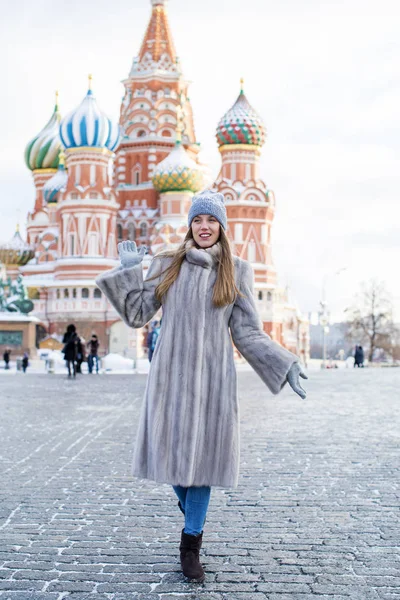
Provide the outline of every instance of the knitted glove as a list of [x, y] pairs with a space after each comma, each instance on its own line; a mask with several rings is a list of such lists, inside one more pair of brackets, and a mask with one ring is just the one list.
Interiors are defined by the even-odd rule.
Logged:
[[302, 377], [304, 379], [308, 379], [308, 378], [303, 371], [299, 363], [294, 363], [291, 367], [287, 375], [287, 380], [292, 389], [303, 399], [307, 398], [306, 397], [306, 393], [304, 389], [300, 385], [299, 377]]
[[121, 264], [122, 268], [129, 268], [137, 265], [142, 262], [143, 258], [147, 251], [147, 246], [141, 246], [138, 252], [136, 244], [134, 241], [124, 241], [119, 243], [118, 244], [118, 251]]

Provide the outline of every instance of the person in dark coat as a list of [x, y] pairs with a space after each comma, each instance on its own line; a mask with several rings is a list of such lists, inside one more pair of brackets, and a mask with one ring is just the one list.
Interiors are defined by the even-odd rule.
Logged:
[[96, 374], [99, 374], [99, 361], [98, 352], [100, 343], [96, 334], [92, 334], [91, 338], [87, 345], [89, 349], [88, 364], [89, 374], [92, 374], [94, 365], [96, 362]]
[[29, 365], [29, 357], [27, 352], [25, 352], [23, 356], [22, 363], [22, 367], [23, 373], [26, 373], [27, 368]]
[[64, 353], [64, 357], [67, 364], [68, 372], [68, 377], [76, 376], [76, 366], [77, 354], [78, 336], [76, 332], [76, 328], [74, 324], [69, 324], [63, 338], [64, 347], [62, 351]]
[[364, 366], [364, 351], [362, 347], [363, 346], [358, 345], [355, 347], [354, 362], [354, 367], [363, 368]]
[[5, 363], [5, 368], [7, 371], [10, 367], [9, 366], [10, 358], [10, 354], [12, 352], [8, 349], [6, 349], [3, 354], [3, 359]]
[[78, 335], [77, 346], [77, 350], [76, 369], [76, 373], [82, 374], [81, 366], [82, 364], [85, 360], [85, 346], [80, 337]]
[[360, 344], [359, 349], [359, 367], [363, 368], [364, 366], [364, 351], [362, 346]]

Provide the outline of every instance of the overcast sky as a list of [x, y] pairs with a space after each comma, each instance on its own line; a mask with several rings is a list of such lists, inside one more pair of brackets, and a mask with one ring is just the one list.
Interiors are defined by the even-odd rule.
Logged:
[[[304, 312], [317, 310], [324, 278], [331, 311], [337, 317], [349, 305], [361, 282], [376, 277], [386, 282], [400, 316], [400, 37], [400, 9], [397, 1], [349, 0], [330, 2], [318, 0], [200, 0], [170, 0], [168, 7], [170, 24], [185, 76], [190, 82], [197, 138], [215, 177], [221, 164], [214, 134], [219, 119], [237, 98], [240, 77], [245, 77], [245, 94], [266, 123], [268, 138], [262, 154], [262, 177], [276, 194], [277, 210], [273, 232], [273, 253], [281, 284], [289, 284], [294, 298]], [[100, 107], [117, 120], [123, 87], [120, 81], [128, 75], [133, 56], [137, 55], [150, 14], [150, 0], [73, 0], [57, 3], [51, 0], [9, 2], [0, 24], [2, 93], [0, 97], [1, 141], [0, 200], [1, 205], [0, 240], [11, 238], [17, 219], [23, 226], [27, 212], [34, 204], [34, 186], [23, 160], [24, 146], [44, 125], [53, 111], [54, 91], [59, 88], [62, 115], [76, 106], [86, 93], [88, 72], [94, 75], [93, 87]]]

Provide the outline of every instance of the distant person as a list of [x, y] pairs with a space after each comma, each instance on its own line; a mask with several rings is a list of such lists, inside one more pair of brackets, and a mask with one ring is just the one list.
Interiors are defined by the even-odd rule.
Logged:
[[26, 373], [26, 371], [29, 365], [29, 357], [27, 352], [25, 352], [23, 356], [22, 363], [22, 367], [23, 373]]
[[355, 347], [354, 362], [354, 368], [357, 367], [359, 368], [364, 367], [364, 352], [362, 346], [358, 345]]
[[10, 357], [11, 351], [8, 349], [6, 349], [3, 354], [3, 358], [5, 365], [5, 369], [8, 370], [9, 370], [10, 366], [9, 365], [10, 361]]
[[157, 341], [160, 331], [160, 325], [157, 321], [153, 321], [152, 327], [147, 337], [148, 355], [149, 362], [151, 362], [153, 356]]
[[64, 355], [65, 360], [67, 364], [68, 372], [68, 377], [76, 377], [76, 368], [77, 352], [78, 336], [76, 332], [76, 328], [74, 324], [69, 324], [63, 338], [64, 347], [62, 351]]
[[99, 374], [99, 359], [98, 352], [100, 343], [96, 334], [93, 334], [87, 345], [89, 349], [88, 364], [89, 374], [92, 374], [93, 371], [94, 363], [96, 364], [96, 374]]
[[85, 360], [85, 348], [84, 344], [81, 339], [78, 335], [77, 346], [77, 350], [76, 369], [76, 373], [80, 374], [82, 373], [81, 366], [82, 364]]
[[359, 366], [363, 368], [364, 368], [364, 351], [362, 346], [360, 344], [359, 349]]

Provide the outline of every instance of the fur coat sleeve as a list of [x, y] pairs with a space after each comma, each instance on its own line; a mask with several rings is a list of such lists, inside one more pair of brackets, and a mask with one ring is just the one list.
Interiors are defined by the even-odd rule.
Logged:
[[243, 260], [241, 267], [241, 277], [239, 283], [239, 290], [242, 295], [237, 296], [229, 323], [233, 341], [238, 350], [257, 373], [273, 394], [278, 394], [287, 381], [287, 374], [292, 365], [299, 360], [296, 356], [271, 339], [263, 330], [261, 322], [258, 316], [254, 300], [254, 277], [251, 265]]
[[156, 288], [161, 281], [162, 267], [162, 260], [158, 258], [154, 258], [149, 268], [146, 279], [143, 278], [143, 268], [142, 263], [130, 268], [126, 268], [118, 267], [101, 275], [96, 279], [96, 283], [105, 295], [127, 325], [134, 328], [141, 328], [149, 322], [159, 309], [161, 305], [155, 295]]

